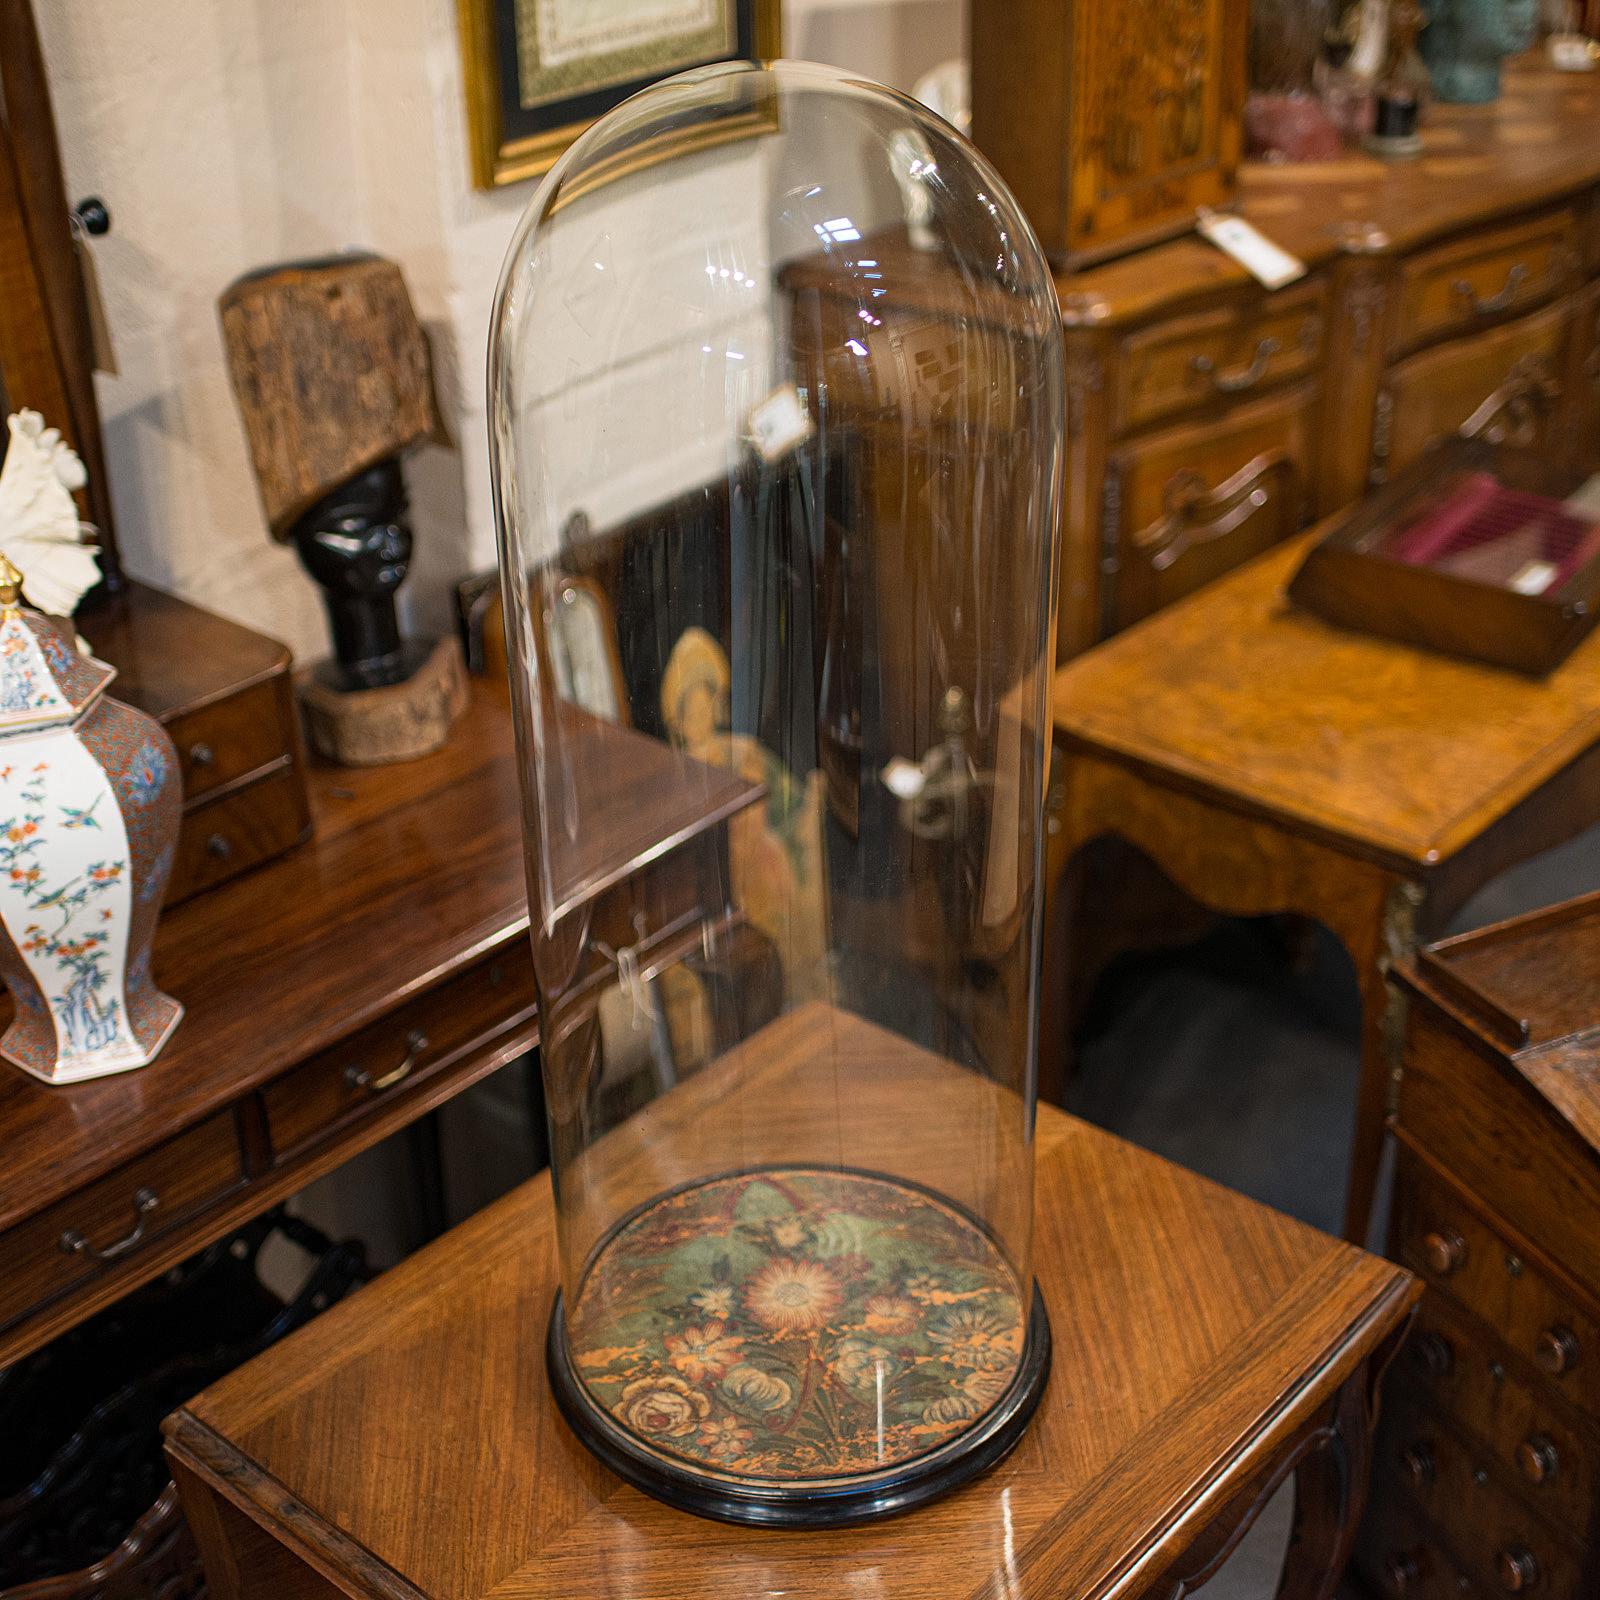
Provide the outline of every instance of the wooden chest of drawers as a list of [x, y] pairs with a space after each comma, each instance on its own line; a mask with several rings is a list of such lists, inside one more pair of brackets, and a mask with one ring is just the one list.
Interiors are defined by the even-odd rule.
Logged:
[[1408, 1351], [1386, 1381], [1372, 1502], [1359, 1547], [1360, 1570], [1381, 1593], [1393, 1595], [1544, 1593], [1561, 1600], [1600, 1592], [1600, 897], [1591, 897], [1433, 946], [1398, 977], [1410, 1010], [1396, 1132], [1400, 1144], [1390, 1251], [1428, 1285]]
[[[1307, 265], [1307, 276], [1271, 294], [1204, 240], [1185, 236], [1109, 263], [1056, 276], [1067, 343], [1068, 430], [1059, 603], [1058, 653], [1064, 660], [1353, 501], [1441, 435], [1458, 429], [1540, 445], [1581, 467], [1600, 467], [1600, 140], [1600, 75], [1555, 74], [1531, 57], [1507, 70], [1504, 97], [1492, 108], [1434, 105], [1425, 126], [1423, 159], [1390, 167], [1359, 154], [1317, 166], [1243, 164], [1237, 210]], [[1044, 117], [1008, 103], [1003, 112], [1044, 147]], [[1048, 234], [1053, 201], [1023, 199]]]
[[120, 595], [77, 619], [94, 652], [119, 670], [112, 692], [161, 720], [174, 741], [183, 773], [185, 806], [176, 859], [165, 902], [169, 907], [284, 852], [308, 836], [310, 821], [302, 749], [291, 683], [289, 650], [276, 641], [161, 591], [134, 582]]

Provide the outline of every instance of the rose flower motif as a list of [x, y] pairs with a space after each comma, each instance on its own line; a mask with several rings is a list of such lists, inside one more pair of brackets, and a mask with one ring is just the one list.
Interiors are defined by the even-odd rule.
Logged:
[[850, 1389], [872, 1391], [892, 1381], [899, 1364], [891, 1352], [882, 1346], [859, 1339], [844, 1339], [839, 1342], [829, 1368], [836, 1379]]
[[711, 1320], [702, 1325], [691, 1325], [680, 1334], [666, 1334], [664, 1341], [670, 1364], [693, 1384], [718, 1377], [741, 1360], [743, 1337], [728, 1334], [722, 1320]]
[[691, 1432], [709, 1413], [709, 1401], [681, 1379], [671, 1376], [637, 1378], [625, 1387], [613, 1411], [623, 1423], [641, 1435], [650, 1436], [681, 1437]]
[[747, 1310], [764, 1326], [776, 1332], [791, 1333], [808, 1331], [823, 1327], [838, 1310], [842, 1302], [841, 1286], [832, 1270], [821, 1262], [781, 1257], [766, 1264], [744, 1289]]

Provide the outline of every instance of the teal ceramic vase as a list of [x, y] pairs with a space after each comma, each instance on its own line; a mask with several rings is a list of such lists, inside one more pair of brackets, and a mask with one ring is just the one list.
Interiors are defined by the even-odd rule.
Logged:
[[1537, 20], [1537, 0], [1425, 0], [1429, 21], [1421, 36], [1420, 49], [1429, 71], [1435, 97], [1440, 101], [1471, 104], [1491, 102], [1500, 96], [1503, 58], [1527, 49], [1532, 44]]

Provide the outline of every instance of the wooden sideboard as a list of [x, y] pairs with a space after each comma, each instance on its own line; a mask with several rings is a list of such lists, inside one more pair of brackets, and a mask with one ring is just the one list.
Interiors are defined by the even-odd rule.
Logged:
[[1387, 1380], [1370, 1510], [1360, 1543], [1359, 1568], [1380, 1593], [1405, 1600], [1524, 1592], [1555, 1597], [1593, 1595], [1600, 1584], [1600, 1020], [1600, 897], [1591, 896], [1431, 946], [1398, 973], [1411, 1009], [1396, 1130], [1400, 1151], [1390, 1253], [1415, 1269], [1427, 1285], [1414, 1337]]
[[1425, 154], [1414, 163], [1386, 164], [1359, 152], [1328, 164], [1244, 166], [1237, 211], [1308, 264], [1306, 277], [1272, 294], [1209, 244], [1193, 235], [1057, 280], [1067, 343], [1068, 442], [1063, 527], [1059, 655], [1069, 657], [1355, 499], [1440, 435], [1458, 428], [1543, 443], [1566, 461], [1600, 467], [1600, 76], [1556, 73], [1531, 56], [1507, 69], [1503, 99], [1489, 106], [1432, 106], [1424, 131]]
[[[186, 1016], [169, 1045], [148, 1069], [77, 1085], [45, 1086], [6, 1066], [0, 1079], [0, 1368], [99, 1310], [527, 1050], [537, 1039], [511, 723], [504, 690], [475, 683], [471, 707], [443, 751], [405, 766], [356, 770], [317, 764], [309, 772], [315, 839], [163, 915], [153, 960], [157, 981], [186, 1004]], [[156, 1206], [141, 1211], [140, 1191], [155, 1195]]]

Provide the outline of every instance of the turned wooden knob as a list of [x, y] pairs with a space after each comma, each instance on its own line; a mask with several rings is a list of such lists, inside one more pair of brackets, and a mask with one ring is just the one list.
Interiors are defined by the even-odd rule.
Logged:
[[1465, 1240], [1458, 1234], [1448, 1230], [1430, 1231], [1424, 1238], [1422, 1242], [1424, 1260], [1429, 1270], [1438, 1275], [1448, 1275], [1456, 1271], [1465, 1260], [1467, 1249]]
[[1496, 1559], [1496, 1568], [1500, 1584], [1505, 1591], [1512, 1593], [1525, 1592], [1538, 1584], [1539, 1568], [1533, 1554], [1524, 1547], [1517, 1546], [1500, 1551]]
[[1414, 1487], [1421, 1488], [1432, 1484], [1435, 1478], [1435, 1460], [1431, 1446], [1425, 1442], [1417, 1441], [1403, 1448], [1398, 1456], [1401, 1469], [1407, 1479]]
[[1543, 1484], [1555, 1476], [1559, 1465], [1559, 1457], [1553, 1441], [1545, 1434], [1533, 1434], [1526, 1439], [1517, 1447], [1516, 1456], [1517, 1464], [1524, 1477], [1534, 1484]]
[[1554, 1326], [1543, 1331], [1536, 1340], [1534, 1354], [1538, 1366], [1549, 1375], [1560, 1375], [1569, 1371], [1576, 1365], [1579, 1354], [1578, 1340], [1571, 1330], [1563, 1326]]
[[1442, 1377], [1449, 1375], [1454, 1365], [1454, 1352], [1449, 1340], [1437, 1332], [1429, 1331], [1416, 1338], [1411, 1345], [1413, 1360], [1429, 1376]]
[[1390, 1555], [1385, 1566], [1385, 1574], [1390, 1588], [1398, 1595], [1411, 1594], [1421, 1577], [1421, 1568], [1415, 1557], [1409, 1553], [1398, 1552]]

